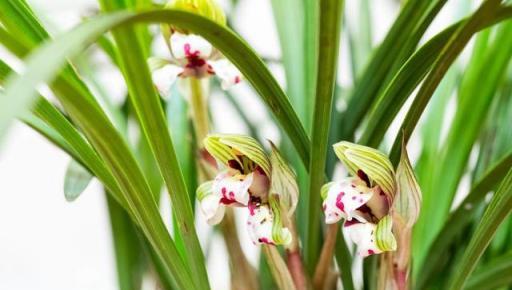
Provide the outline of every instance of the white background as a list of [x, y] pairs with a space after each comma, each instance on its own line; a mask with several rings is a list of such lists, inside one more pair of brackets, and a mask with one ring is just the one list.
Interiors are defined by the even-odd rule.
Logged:
[[[116, 272], [105, 201], [98, 184], [94, 182], [75, 203], [65, 202], [62, 190], [64, 174], [69, 158], [39, 135], [20, 123], [15, 123], [0, 150], [0, 290], [50, 289], [54, 290], [75, 289], [92, 289], [99, 290], [116, 289]], [[279, 58], [280, 52], [269, 0], [244, 0], [238, 8], [235, 23], [237, 29], [263, 56]], [[70, 28], [90, 9], [96, 7], [95, 0], [29, 0], [40, 15], [45, 15], [45, 21], [53, 24], [55, 34]], [[215, 289], [229, 289], [225, 250], [220, 239], [214, 239], [215, 249], [209, 263], [210, 279]], [[397, 3], [392, 1], [374, 0], [372, 9], [376, 32], [374, 36], [376, 42], [380, 41], [397, 13]], [[262, 112], [263, 108], [246, 87], [234, 88], [234, 93], [247, 96], [249, 102], [256, 102], [251, 108], [251, 117], [260, 119], [263, 131], [268, 137], [275, 138], [274, 126]], [[225, 110], [222, 101], [215, 101], [212, 110], [223, 110], [223, 114], [214, 116], [221, 132], [243, 132], [244, 128], [231, 122], [230, 112]], [[107, 67], [101, 72], [105, 77], [106, 88], [114, 96], [122, 95], [125, 88], [119, 74]], [[347, 52], [342, 48], [340, 82], [349, 83]], [[440, 20], [436, 21], [430, 35], [444, 25], [454, 12], [453, 7], [444, 10]], [[245, 248], [254, 264], [257, 256], [257, 248], [248, 242], [245, 232], [241, 229]], [[199, 217], [198, 225], [203, 240], [210, 230]], [[16, 61], [9, 57], [5, 50], [0, 50], [0, 57], [7, 57], [10, 63], [16, 65]], [[282, 69], [274, 67], [277, 78], [283, 79]], [[347, 9], [351, 8], [357, 0], [347, 0]], [[154, 285], [145, 284], [145, 289], [154, 289]], [[411, 150], [418, 151], [413, 142]]]

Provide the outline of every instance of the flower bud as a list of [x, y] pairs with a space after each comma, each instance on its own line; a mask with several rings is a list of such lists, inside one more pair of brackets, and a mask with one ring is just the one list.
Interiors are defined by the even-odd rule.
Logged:
[[[220, 25], [226, 25], [226, 17], [222, 9], [219, 5], [215, 0], [174, 0], [167, 3], [166, 8], [182, 10], [196, 14], [209, 19], [215, 22]], [[184, 34], [188, 34], [187, 30], [174, 26], [170, 27], [167, 25], [163, 25], [164, 34], [167, 40], [170, 35], [172, 30], [174, 30]]]

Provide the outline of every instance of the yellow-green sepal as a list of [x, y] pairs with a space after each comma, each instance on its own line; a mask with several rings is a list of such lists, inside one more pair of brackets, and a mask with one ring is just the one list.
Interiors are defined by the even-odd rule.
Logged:
[[387, 156], [381, 152], [373, 148], [352, 143], [350, 142], [342, 141], [333, 145], [334, 150], [336, 155], [347, 168], [352, 175], [357, 175], [358, 170], [362, 170], [369, 178], [372, 185], [377, 185], [393, 200], [397, 188], [393, 166]]
[[391, 216], [387, 215], [379, 221], [376, 227], [375, 237], [376, 241], [375, 242], [378, 248], [382, 251], [395, 251], [397, 247], [397, 243], [392, 231], [393, 224], [393, 220]]
[[234, 160], [238, 162], [241, 160], [237, 157], [241, 155], [246, 157], [259, 166], [260, 166], [267, 176], [271, 176], [271, 169], [270, 162], [265, 152], [258, 142], [252, 137], [242, 135], [226, 134], [213, 134], [207, 136], [203, 142], [205, 148], [214, 158], [227, 165], [229, 160]]
[[322, 186], [320, 190], [320, 193], [323, 201], [324, 200], [327, 198], [328, 192], [331, 187], [335, 182], [331, 182], [327, 183]]
[[213, 185], [213, 181], [203, 182], [197, 189], [196, 192], [196, 197], [198, 201], [204, 200], [203, 199], [203, 198], [211, 194], [212, 194]]
[[401, 157], [398, 165], [396, 174], [398, 185], [398, 191], [393, 204], [394, 210], [403, 220], [406, 226], [410, 228], [414, 225], [420, 213], [422, 194], [421, 189], [417, 181], [406, 150], [405, 146], [402, 141]]
[[269, 204], [272, 214], [273, 218], [272, 231], [272, 239], [276, 245], [289, 245], [292, 241], [292, 236], [289, 230], [283, 226], [283, 220], [281, 216], [281, 212], [282, 210], [280, 201], [279, 196], [275, 195], [270, 195], [269, 200]]
[[270, 193], [280, 195], [280, 201], [285, 209], [286, 208], [288, 212], [288, 216], [291, 216], [295, 210], [298, 202], [299, 194], [299, 188], [296, 179], [296, 174], [292, 170], [284, 159], [275, 145], [269, 141], [271, 147], [270, 162], [272, 170], [271, 177]]

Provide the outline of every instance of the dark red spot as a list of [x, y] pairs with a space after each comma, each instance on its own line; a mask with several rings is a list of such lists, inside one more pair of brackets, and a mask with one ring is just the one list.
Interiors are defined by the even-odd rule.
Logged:
[[251, 202], [248, 205], [249, 212], [251, 216], [254, 216], [255, 214], [256, 204]]
[[342, 201], [341, 201], [343, 193], [343, 192], [339, 194], [336, 199], [336, 207], [340, 209], [342, 212], [346, 212], [344, 210], [344, 205]]
[[325, 211], [326, 209], [326, 204], [323, 204], [322, 206], [322, 210]]
[[231, 191], [229, 193], [229, 198], [234, 199], [235, 198], [234, 193], [235, 192]]
[[220, 203], [225, 205], [229, 205], [235, 203], [236, 201], [231, 199], [225, 198], [227, 197], [223, 197], [220, 199]]
[[347, 220], [346, 222], [345, 220], [344, 227], [348, 227], [358, 223], [361, 223], [355, 219], [353, 219], [349, 221]]
[[370, 213], [371, 215], [371, 209], [366, 205], [363, 205], [357, 209], [363, 213]]
[[353, 184], [351, 184], [351, 187], [353, 188], [357, 187]]
[[237, 84], [241, 81], [241, 80], [239, 76], [236, 76], [234, 81], [236, 85]]
[[368, 255], [372, 255], [376, 253], [374, 251], [370, 249], [369, 251], [368, 249]]
[[267, 238], [263, 237], [264, 238], [260, 238], [257, 240], [261, 243], [272, 245], [275, 244]]
[[368, 175], [361, 170], [358, 170], [357, 172], [357, 176], [364, 181], [365, 181], [366, 184], [369, 188], [370, 186], [370, 181]]
[[241, 173], [243, 170], [239, 162], [235, 160], [234, 161], [233, 159], [228, 161], [228, 165], [229, 167], [240, 171]]
[[346, 194], [344, 192], [340, 192], [339, 195], [344, 196]]

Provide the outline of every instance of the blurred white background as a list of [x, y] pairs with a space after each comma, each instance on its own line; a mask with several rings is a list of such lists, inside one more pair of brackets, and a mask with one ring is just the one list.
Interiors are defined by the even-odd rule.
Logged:
[[[75, 203], [66, 203], [63, 193], [63, 179], [69, 157], [23, 124], [15, 123], [0, 150], [0, 289], [18, 290], [39, 289], [63, 290], [68, 289], [79, 290], [83, 289], [108, 290], [117, 288], [115, 264], [105, 201], [98, 183], [94, 182]], [[235, 27], [262, 56], [279, 59], [280, 51], [269, 0], [241, 0], [236, 12]], [[67, 30], [78, 22], [81, 17], [96, 7], [95, 0], [29, 0], [40, 16], [44, 16], [44, 21], [52, 25], [54, 34]], [[372, 10], [375, 30], [374, 42], [378, 44], [399, 10], [397, 1], [374, 0]], [[220, 239], [214, 239], [213, 245], [216, 249], [209, 264], [211, 282], [215, 289], [229, 289], [226, 250]], [[245, 85], [234, 89], [233, 93], [255, 103], [251, 108], [251, 118], [260, 118], [264, 136], [275, 138], [274, 126], [262, 112], [263, 108]], [[124, 94], [124, 85], [119, 73], [106, 66], [102, 74], [106, 88], [115, 98]], [[220, 132], [239, 132], [245, 129], [232, 122], [229, 110], [225, 111], [223, 102], [214, 100], [213, 110], [223, 108], [223, 114], [214, 116]], [[341, 72], [338, 79], [342, 83], [350, 83], [346, 47], [342, 42]], [[435, 23], [429, 35], [445, 25], [454, 13], [453, 4], [449, 4]], [[257, 258], [257, 248], [244, 236], [244, 248], [250, 256], [251, 261], [255, 263]], [[210, 228], [199, 218], [197, 222], [202, 238], [210, 232]], [[0, 56], [16, 66], [16, 61], [0, 48]], [[283, 70], [278, 66], [272, 66], [278, 78], [283, 80]], [[351, 9], [351, 4], [359, 0], [347, 0], [347, 10]], [[145, 289], [154, 289], [154, 285], [145, 285]], [[245, 236], [245, 230], [241, 228], [241, 232]]]

